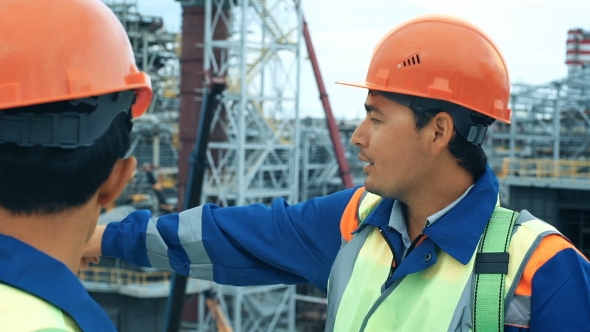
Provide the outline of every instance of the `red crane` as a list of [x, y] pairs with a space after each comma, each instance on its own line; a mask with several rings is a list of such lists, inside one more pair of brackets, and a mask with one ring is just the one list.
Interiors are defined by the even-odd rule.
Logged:
[[[320, 94], [320, 98], [325, 114], [328, 128], [339, 167], [340, 174], [344, 188], [349, 188], [353, 187], [352, 176], [350, 172], [350, 167], [345, 155], [338, 127], [335, 120], [323, 80], [319, 65], [305, 16], [302, 13], [303, 33], [306, 45], [311, 62], [314, 74]], [[295, 0], [296, 7], [299, 8], [300, 4], [298, 0]]]

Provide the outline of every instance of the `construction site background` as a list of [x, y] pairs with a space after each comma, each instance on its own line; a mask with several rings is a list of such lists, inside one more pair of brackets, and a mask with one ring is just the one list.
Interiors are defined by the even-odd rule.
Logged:
[[[342, 161], [338, 159], [336, 145], [340, 145], [353, 185], [362, 185], [364, 176], [355, 148], [348, 142], [359, 120], [337, 121], [338, 137], [335, 141], [327, 123], [332, 114], [316, 118], [299, 118], [300, 84], [315, 84], [319, 82], [300, 82], [302, 67], [311, 65], [300, 8], [291, 0], [252, 0], [248, 1], [202, 0], [180, 1], [183, 6], [183, 32], [167, 33], [162, 17], [140, 14], [136, 0], [103, 0], [116, 14], [127, 30], [140, 69], [149, 73], [153, 82], [155, 97], [147, 114], [134, 122], [132, 150], [139, 163], [135, 175], [118, 201], [101, 215], [100, 223], [120, 220], [135, 209], [150, 209], [156, 216], [178, 210], [186, 188], [190, 154], [197, 134], [203, 87], [214, 77], [224, 77], [228, 86], [220, 98], [213, 122], [202, 201], [227, 206], [269, 201], [280, 196], [292, 203], [343, 189]], [[567, 77], [541, 85], [514, 84], [512, 88], [511, 105], [513, 113], [511, 126], [497, 123], [490, 127], [484, 146], [492, 166], [501, 181], [501, 201], [504, 206], [517, 210], [524, 208], [556, 226], [586, 255], [590, 255], [590, 160], [590, 41], [590, 34], [579, 28], [574, 28], [565, 35]], [[326, 308], [325, 294], [309, 285], [291, 286], [231, 287], [191, 278], [187, 286], [182, 328], [186, 331], [215, 331], [215, 323], [202, 292], [212, 290], [234, 331], [323, 331]], [[121, 331], [159, 331], [163, 329], [171, 280], [170, 272], [130, 266], [118, 260], [104, 258], [100, 264], [81, 271], [79, 277], [89, 292], [103, 307]], [[324, 105], [318, 100], [318, 114]]]

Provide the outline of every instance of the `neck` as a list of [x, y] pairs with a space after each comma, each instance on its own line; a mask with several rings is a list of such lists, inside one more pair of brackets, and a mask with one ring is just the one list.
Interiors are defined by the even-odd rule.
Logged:
[[438, 172], [432, 173], [417, 190], [404, 201], [406, 205], [406, 221], [410, 237], [413, 241], [417, 236], [421, 234], [426, 225], [426, 219], [430, 216], [445, 208], [460, 197], [475, 182], [472, 175], [455, 163], [456, 167], [451, 166], [446, 169], [439, 168]]
[[11, 236], [62, 262], [74, 273], [78, 271], [83, 248], [96, 224], [100, 210], [93, 207], [90, 203], [82, 207], [55, 214], [15, 215], [0, 207], [0, 234]]

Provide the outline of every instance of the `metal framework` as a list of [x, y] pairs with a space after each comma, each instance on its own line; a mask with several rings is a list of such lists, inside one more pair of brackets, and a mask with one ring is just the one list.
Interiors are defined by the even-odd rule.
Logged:
[[512, 110], [512, 124], [508, 129], [500, 124], [495, 125], [491, 137], [494, 141], [490, 142], [495, 147], [494, 152], [511, 157], [560, 160], [564, 159], [579, 160], [587, 157], [589, 153], [588, 147], [590, 143], [589, 133], [590, 123], [589, 111], [590, 101], [589, 95], [580, 92], [590, 88], [590, 82], [581, 82], [574, 85], [569, 78], [559, 81], [552, 82], [546, 85], [536, 86], [521, 84], [513, 85], [511, 102]]
[[[342, 178], [339, 174], [340, 170], [329, 131], [325, 126], [326, 120], [322, 118], [313, 119], [309, 118], [302, 121], [301, 132], [301, 149], [302, 153], [301, 168], [300, 202], [313, 197], [325, 195], [335, 192], [343, 188]], [[357, 157], [358, 153], [358, 148], [350, 144], [350, 137], [359, 121], [353, 121], [349, 123], [340, 122], [339, 127], [339, 133], [340, 141], [343, 142], [344, 156], [347, 160], [348, 165], [353, 185], [363, 185], [365, 176], [363, 169], [364, 163], [359, 161]]]
[[[301, 184], [300, 200], [303, 201], [316, 196], [325, 195], [334, 192], [342, 187], [342, 182], [338, 175], [338, 166], [330, 137], [325, 127], [320, 126], [312, 123], [303, 123], [301, 135], [302, 141]], [[322, 121], [325, 119], [318, 119]]]
[[[249, 331], [273, 331], [277, 330], [295, 332], [295, 287], [286, 287], [282, 285], [275, 285], [255, 287], [237, 287], [216, 285], [212, 288], [216, 291], [221, 309], [227, 316], [232, 327], [232, 332]], [[190, 325], [185, 323], [184, 329], [194, 331], [217, 331], [215, 321], [210, 313], [205, 312], [205, 298], [199, 293], [198, 318], [199, 323]]]
[[[587, 33], [582, 37], [582, 30], [570, 30], [569, 34], [567, 58], [568, 74], [566, 78], [541, 85], [513, 84], [511, 98], [512, 124], [508, 126], [500, 123], [494, 124], [490, 129], [485, 148], [492, 164], [502, 180], [504, 187], [511, 185], [568, 189], [587, 189], [590, 185], [590, 72], [587, 68], [588, 62], [585, 50], [575, 46], [581, 42], [582, 48], [590, 46], [590, 37]], [[505, 187], [501, 197], [505, 202], [509, 202], [508, 191]], [[580, 36], [579, 41], [572, 37], [573, 33]]]
[[[179, 85], [180, 63], [179, 59], [180, 35], [166, 31], [162, 17], [142, 14], [138, 11], [138, 0], [102, 0], [114, 12], [124, 27], [129, 38], [134, 51], [136, 63], [139, 69], [149, 74], [154, 92], [154, 96], [147, 114], [135, 120], [131, 152], [138, 160], [138, 165], [141, 166], [145, 163], [149, 163], [156, 167], [155, 175], [159, 177], [175, 177], [178, 172], [177, 162], [178, 158], [174, 140], [177, 127], [179, 104]], [[175, 189], [167, 188], [171, 202], [177, 201]]]
[[156, 114], [163, 120], [174, 121], [178, 120], [179, 94], [179, 86], [178, 82], [179, 76], [179, 53], [180, 35], [166, 32], [162, 17], [139, 14], [137, 0], [103, 0], [117, 16], [126, 30], [135, 54], [135, 59], [139, 69], [149, 74], [152, 81], [152, 86], [154, 90], [154, 98], [148, 112]]
[[565, 235], [570, 239], [583, 254], [590, 256], [590, 229], [588, 225], [590, 213], [587, 202], [590, 195], [590, 85], [590, 33], [581, 29], [573, 29], [568, 31], [566, 58], [568, 73], [566, 78], [540, 85], [513, 84], [511, 98], [512, 124], [508, 126], [497, 123], [491, 128], [486, 147], [490, 161], [499, 176], [500, 182], [500, 198], [503, 204], [511, 208], [530, 208], [536, 215], [552, 223]]
[[[205, 35], [203, 47], [206, 78], [225, 77], [227, 88], [222, 95], [214, 116], [211, 127], [212, 132], [222, 132], [220, 139], [211, 138], [207, 151], [208, 167], [203, 188], [202, 203], [212, 202], [222, 206], [243, 205], [254, 203], [269, 203], [279, 196], [294, 204], [299, 199], [299, 90], [302, 28], [300, 11], [291, 0], [206, 0], [205, 5]], [[271, 331], [282, 328], [292, 332], [295, 328], [295, 287], [282, 285], [251, 287], [232, 287], [216, 285], [214, 289], [226, 314], [230, 319], [233, 331]], [[202, 312], [198, 315], [204, 318], [197, 330], [209, 330], [210, 317]], [[215, 31], [228, 31], [227, 38], [217, 39]]]
[[[221, 128], [226, 140], [209, 142], [208, 161], [210, 169], [206, 175], [203, 202], [213, 202], [224, 206], [257, 203], [269, 203], [273, 198], [282, 197], [291, 202], [296, 201], [298, 196], [299, 142], [299, 89], [301, 26], [300, 12], [290, 0], [244, 0], [240, 1], [218, 0], [207, 0], [205, 4], [204, 70], [212, 76], [222, 76], [226, 78], [228, 87], [216, 112], [212, 127]], [[228, 31], [229, 38], [221, 40], [215, 39], [214, 33], [220, 25]]]

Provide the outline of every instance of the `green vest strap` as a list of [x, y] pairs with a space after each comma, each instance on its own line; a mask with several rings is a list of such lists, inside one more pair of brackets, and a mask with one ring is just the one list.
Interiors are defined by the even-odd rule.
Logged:
[[473, 317], [474, 331], [504, 331], [505, 277], [508, 272], [509, 255], [508, 251], [512, 232], [518, 213], [510, 210], [498, 207], [495, 210], [484, 232], [475, 261], [475, 282], [474, 305]]

